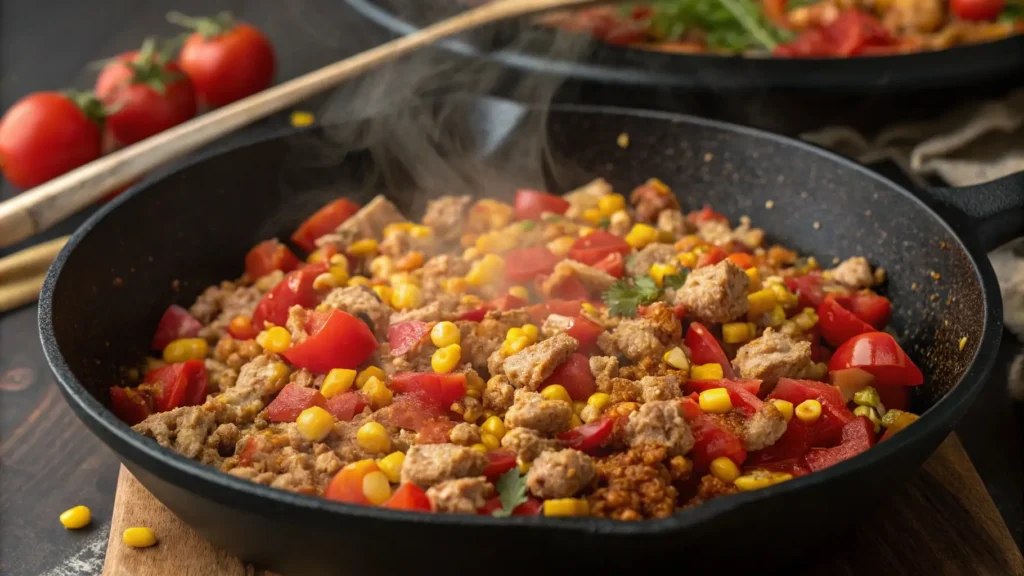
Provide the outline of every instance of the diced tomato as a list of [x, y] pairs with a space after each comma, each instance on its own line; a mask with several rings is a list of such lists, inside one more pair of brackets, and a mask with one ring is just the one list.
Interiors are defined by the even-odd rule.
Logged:
[[785, 278], [785, 281], [789, 289], [798, 295], [798, 305], [801, 309], [807, 307], [811, 307], [817, 309], [825, 299], [825, 293], [823, 287], [823, 280], [820, 274], [813, 273], [802, 276]]
[[501, 449], [496, 449], [487, 451], [488, 464], [483, 473], [488, 479], [494, 479], [517, 466], [517, 458], [515, 453], [509, 450]]
[[171, 342], [180, 338], [190, 338], [196, 336], [202, 327], [202, 323], [187, 310], [181, 306], [171, 305], [166, 309], [159, 322], [151, 343], [151, 348], [155, 350], [162, 350]]
[[363, 479], [368, 474], [379, 469], [373, 461], [364, 461], [348, 465], [343, 468], [332, 478], [325, 491], [324, 496], [328, 499], [340, 502], [363, 505], [370, 505], [363, 492]]
[[831, 350], [822, 344], [820, 334], [821, 330], [819, 325], [815, 324], [807, 333], [807, 336], [811, 345], [812, 360], [815, 362], [822, 362], [827, 364], [831, 356]]
[[505, 280], [510, 283], [520, 283], [529, 281], [539, 276], [551, 273], [557, 263], [562, 259], [553, 253], [546, 246], [536, 246], [531, 248], [516, 249], [508, 252], [505, 257]]
[[327, 409], [327, 400], [317, 389], [304, 387], [289, 383], [284, 387], [267, 408], [267, 418], [273, 422], [294, 422], [303, 410], [316, 406]]
[[842, 57], [854, 56], [862, 51], [865, 46], [889, 46], [893, 41], [888, 32], [876, 18], [866, 13], [856, 9], [848, 9], [840, 13], [838, 17], [822, 30], [832, 47], [832, 55]]
[[[843, 307], [835, 296], [829, 294], [818, 308], [819, 324], [822, 337], [833, 346], [838, 346], [855, 336], [862, 333], [876, 331], [873, 327], [860, 319], [854, 313]], [[847, 301], [850, 299], [842, 298]]]
[[[542, 509], [542, 504], [540, 500], [529, 496], [526, 501], [516, 507], [512, 512], [512, 516], [532, 516], [539, 515]], [[492, 516], [494, 511], [504, 508], [498, 495], [488, 500], [483, 508], [478, 511], [480, 515]]]
[[829, 363], [830, 370], [838, 370], [855, 367], [860, 368], [874, 375], [879, 385], [894, 385], [915, 386], [923, 384], [923, 374], [890, 334], [882, 332], [870, 332], [855, 336], [847, 341], [835, 351]]
[[582, 300], [590, 298], [591, 294], [582, 282], [576, 275], [566, 277], [553, 287], [550, 290], [548, 295], [553, 298], [565, 300], [573, 300], [578, 299]]
[[[950, 7], [952, 11], [959, 19], [970, 21], [995, 21], [1006, 9], [1008, 4], [1006, 0], [951, 0]], [[1010, 15], [1011, 22], [1017, 20], [1019, 30], [1022, 26], [1019, 14], [1015, 17]]]
[[721, 426], [712, 417], [702, 414], [690, 422], [695, 442], [694, 446], [690, 454], [693, 460], [695, 469], [702, 473], [708, 471], [712, 460], [719, 457], [728, 457], [739, 466], [743, 464], [747, 456], [743, 441]]
[[425, 402], [447, 409], [454, 402], [464, 397], [466, 393], [466, 375], [462, 373], [448, 373], [448, 374], [406, 372], [396, 374], [392, 377], [390, 387], [395, 393], [416, 395]]
[[324, 312], [309, 312], [304, 328], [310, 336], [293, 345], [282, 353], [287, 360], [298, 368], [305, 368], [316, 374], [324, 374], [335, 368], [354, 369], [364, 362], [377, 348], [377, 341], [373, 333], [363, 321], [341, 310], [332, 310]]
[[507, 294], [491, 301], [489, 308], [494, 310], [503, 311], [515, 310], [527, 306], [528, 302], [511, 294]]
[[605, 331], [602, 326], [583, 316], [576, 316], [571, 320], [571, 324], [566, 334], [577, 340], [579, 344], [578, 349], [581, 354], [589, 355], [596, 351], [598, 337]]
[[430, 325], [426, 323], [413, 320], [390, 325], [387, 334], [390, 350], [392, 356], [400, 356], [406, 353], [427, 338], [431, 329]]
[[259, 243], [248, 252], [245, 258], [245, 270], [250, 279], [255, 280], [275, 271], [280, 270], [284, 272], [289, 272], [300, 266], [301, 262], [292, 252], [289, 248], [276, 239], [270, 239]]
[[725, 388], [728, 392], [734, 408], [742, 411], [748, 416], [760, 410], [764, 403], [756, 396], [761, 384], [761, 380], [691, 380], [686, 383], [686, 392], [701, 392], [716, 388]]
[[568, 359], [556, 368], [550, 377], [544, 382], [544, 386], [559, 384], [563, 386], [574, 401], [585, 401], [597, 390], [594, 378], [589, 366], [588, 356], [577, 352], [570, 355]]
[[379, 411], [381, 423], [409, 430], [417, 431], [421, 429], [426, 421], [444, 417], [448, 410], [447, 406], [441, 407], [436, 404], [425, 400], [418, 396], [410, 395], [400, 395], [394, 398], [392, 404]]
[[326, 400], [325, 409], [333, 415], [337, 420], [344, 421], [351, 421], [356, 414], [361, 414], [368, 403], [366, 397], [359, 392], [350, 390], [341, 394], [336, 395]]
[[808, 466], [811, 470], [816, 472], [853, 457], [868, 450], [874, 443], [875, 437], [873, 424], [866, 416], [858, 416], [850, 421], [842, 428], [840, 445], [834, 447], [810, 451], [805, 457]]
[[810, 448], [808, 428], [800, 419], [793, 418], [788, 422], [786, 431], [772, 446], [750, 453], [746, 465], [751, 466], [757, 466], [764, 463], [786, 461], [804, 456]]
[[269, 450], [269, 441], [264, 437], [260, 435], [254, 435], [249, 437], [244, 446], [238, 455], [239, 463], [244, 466], [248, 466], [252, 464], [257, 454]]
[[714, 211], [709, 204], [705, 204], [701, 210], [691, 212], [687, 214], [686, 219], [695, 224], [699, 224], [707, 222], [716, 221], [722, 222], [728, 225], [729, 221], [727, 217]]
[[460, 315], [460, 319], [475, 322], [480, 322], [486, 315], [490, 308], [482, 307], [475, 310], [465, 312]]
[[567, 300], [554, 299], [544, 302], [549, 314], [554, 314], [564, 316], [579, 316], [584, 300], [580, 299], [574, 300]]
[[570, 206], [569, 202], [558, 196], [538, 191], [527, 189], [520, 189], [516, 191], [514, 203], [515, 215], [518, 220], [525, 220], [538, 219], [543, 213], [548, 212], [560, 215], [565, 213]]
[[588, 265], [594, 265], [615, 253], [625, 256], [631, 252], [631, 247], [621, 238], [603, 230], [597, 230], [577, 240], [570, 249], [568, 254], [570, 259], [578, 261]]
[[746, 270], [755, 266], [754, 258], [750, 254], [743, 252], [733, 252], [725, 258], [740, 268]]
[[328, 270], [328, 264], [321, 263], [308, 265], [288, 273], [282, 281], [261, 298], [256, 307], [252, 319], [253, 325], [261, 329], [267, 321], [278, 326], [284, 326], [287, 321], [289, 308], [295, 305], [299, 305], [305, 308], [312, 308], [319, 303], [321, 296], [313, 287], [313, 283], [316, 277]]
[[110, 387], [109, 392], [111, 408], [115, 415], [128, 425], [133, 426], [141, 422], [151, 414], [149, 403], [149, 395], [134, 388]]
[[624, 258], [621, 252], [615, 252], [609, 254], [591, 266], [596, 269], [601, 270], [616, 278], [621, 279], [624, 275]]
[[384, 508], [412, 511], [423, 511], [428, 512], [432, 510], [431, 503], [424, 490], [415, 484], [411, 483], [404, 483], [396, 489], [390, 498], [381, 505]]
[[360, 206], [345, 198], [341, 198], [327, 204], [303, 222], [291, 237], [292, 242], [307, 252], [311, 252], [316, 248], [315, 240], [329, 233], [334, 232], [336, 228], [359, 210]]
[[155, 412], [162, 412], [184, 406], [200, 405], [205, 399], [207, 388], [207, 373], [203, 360], [191, 360], [183, 362], [168, 365], [150, 371], [145, 375], [144, 383], [148, 385], [153, 395]]
[[615, 419], [604, 417], [589, 423], [583, 424], [558, 435], [557, 438], [567, 447], [587, 453], [591, 453], [603, 446], [611, 436], [614, 429]]
[[698, 403], [697, 393], [694, 393], [689, 396], [685, 397], [680, 400], [684, 418], [688, 420], [692, 420], [701, 414], [701, 410]]
[[910, 399], [910, 387], [899, 385], [876, 385], [875, 387], [879, 394], [882, 403], [886, 410], [895, 409], [906, 411], [909, 407]]
[[260, 330], [252, 324], [251, 318], [241, 315], [232, 319], [229, 323], [227, 329], [230, 336], [237, 340], [249, 340], [253, 339], [259, 334]]
[[685, 343], [691, 352], [691, 360], [696, 364], [701, 365], [711, 363], [719, 363], [722, 367], [723, 373], [726, 379], [734, 379], [735, 375], [726, 355], [716, 339], [701, 323], [693, 322], [689, 327], [685, 337]]
[[850, 298], [850, 304], [848, 307], [857, 318], [879, 330], [883, 329], [888, 323], [891, 317], [892, 311], [892, 306], [890, 300], [869, 290], [865, 290], [853, 294]]
[[696, 266], [698, 268], [715, 265], [725, 259], [727, 255], [724, 250], [717, 246], [712, 246], [712, 247], [698, 256]]
[[442, 444], [450, 442], [450, 432], [456, 426], [456, 422], [444, 416], [427, 419], [421, 424], [417, 428], [416, 444]]
[[766, 470], [772, 472], [790, 473], [793, 477], [800, 477], [811, 473], [803, 456], [793, 458], [769, 462], [762, 462], [754, 466], [745, 467], [747, 471], [757, 469]]
[[779, 382], [768, 398], [785, 400], [790, 402], [796, 406], [807, 400], [817, 400], [822, 406], [821, 416], [813, 423], [808, 425], [808, 442], [811, 447], [831, 446], [839, 441], [842, 429], [853, 417], [852, 412], [847, 408], [840, 392], [836, 387], [820, 382], [808, 380], [798, 380], [783, 378]]

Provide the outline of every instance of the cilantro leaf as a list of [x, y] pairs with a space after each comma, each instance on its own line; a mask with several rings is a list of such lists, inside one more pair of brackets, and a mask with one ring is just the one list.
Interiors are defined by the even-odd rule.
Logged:
[[689, 272], [685, 269], [679, 273], [665, 276], [663, 279], [663, 284], [665, 288], [671, 288], [677, 290], [681, 288], [685, 282], [685, 281]]
[[609, 312], [613, 315], [632, 317], [636, 315], [638, 306], [651, 304], [661, 296], [661, 290], [650, 276], [641, 276], [633, 279], [622, 279], [617, 281], [606, 291], [602, 295], [602, 299], [609, 307]]
[[520, 223], [520, 227], [523, 231], [527, 231], [531, 230], [536, 227], [536, 222], [532, 220], [525, 220]]
[[527, 501], [526, 490], [527, 490], [526, 477], [520, 475], [518, 467], [514, 467], [502, 475], [496, 483], [496, 487], [503, 508], [492, 511], [492, 516], [497, 517], [507, 517], [511, 515], [515, 508]]

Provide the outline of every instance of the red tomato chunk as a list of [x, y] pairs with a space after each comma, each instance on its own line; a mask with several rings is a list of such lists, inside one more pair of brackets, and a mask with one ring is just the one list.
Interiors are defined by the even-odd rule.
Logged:
[[310, 312], [305, 327], [309, 336], [293, 345], [282, 354], [290, 363], [299, 368], [305, 368], [316, 374], [324, 374], [335, 368], [353, 369], [363, 363], [377, 348], [377, 342], [373, 333], [363, 321], [339, 309], [326, 312]]
[[313, 406], [317, 406], [327, 409], [327, 400], [317, 389], [304, 387], [293, 384], [287, 384], [269, 405], [267, 409], [267, 418], [273, 422], [294, 422], [303, 411]]
[[182, 306], [172, 305], [166, 309], [159, 322], [152, 341], [151, 348], [155, 350], [162, 350], [172, 341], [182, 338], [189, 338], [197, 336], [203, 325]]

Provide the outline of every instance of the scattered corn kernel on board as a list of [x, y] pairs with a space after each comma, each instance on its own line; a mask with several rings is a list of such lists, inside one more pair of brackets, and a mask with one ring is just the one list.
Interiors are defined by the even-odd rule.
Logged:
[[[879, 506], [842, 545], [830, 547], [839, 554], [807, 559], [806, 570], [788, 570], [787, 574], [819, 575], [896, 574], [1024, 576], [1024, 561], [987, 491], [957, 438], [951, 435], [912, 480], [893, 495], [891, 502]], [[103, 576], [213, 575], [224, 576], [276, 576], [241, 561], [207, 543], [155, 499], [123, 466], [120, 473]], [[158, 545], [145, 549], [133, 549], [124, 544], [121, 537], [124, 530], [133, 526], [149, 526], [157, 534]]]

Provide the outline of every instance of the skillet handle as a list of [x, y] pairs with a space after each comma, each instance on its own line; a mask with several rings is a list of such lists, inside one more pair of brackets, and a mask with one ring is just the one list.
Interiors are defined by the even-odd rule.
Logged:
[[988, 252], [1024, 234], [1024, 172], [1019, 172], [993, 181], [960, 188], [929, 188], [923, 190], [923, 195], [939, 209], [958, 233], [974, 237], [983, 251]]

